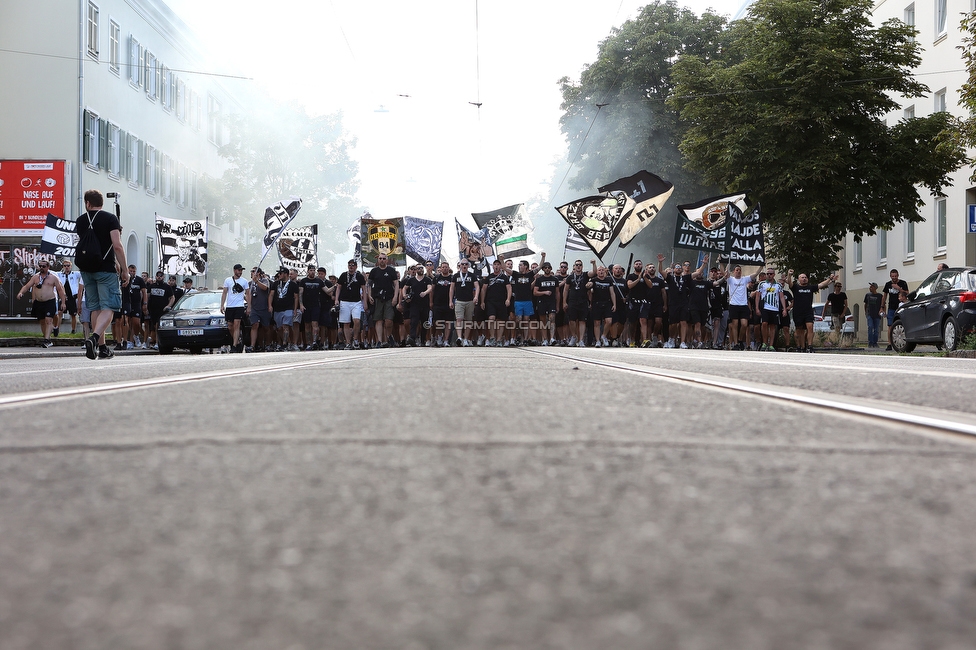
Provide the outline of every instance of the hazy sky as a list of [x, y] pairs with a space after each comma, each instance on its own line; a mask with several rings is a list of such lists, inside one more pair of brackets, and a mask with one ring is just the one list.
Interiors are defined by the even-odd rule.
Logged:
[[[584, 65], [595, 59], [599, 43], [616, 26], [635, 15], [646, 2], [638, 0], [341, 0], [166, 0], [173, 10], [209, 45], [220, 71], [246, 75], [275, 94], [302, 102], [313, 115], [342, 110], [346, 129], [359, 139], [354, 155], [360, 166], [360, 200], [376, 217], [414, 216], [447, 220], [547, 195], [554, 164], [566, 156], [566, 145], [558, 128], [561, 98], [557, 81], [564, 75], [576, 80]], [[682, 3], [699, 14], [708, 6], [732, 17], [739, 9], [743, 0], [700, 0]], [[566, 231], [554, 209], [547, 229]]]

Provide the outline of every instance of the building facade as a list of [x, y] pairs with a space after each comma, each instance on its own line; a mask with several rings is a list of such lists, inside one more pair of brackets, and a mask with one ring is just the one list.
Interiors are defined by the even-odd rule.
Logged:
[[[246, 86], [211, 70], [204, 49], [184, 23], [161, 0], [11, 0], [0, 5], [0, 85], [4, 90], [0, 103], [0, 166], [15, 167], [22, 161], [64, 161], [64, 217], [74, 219], [84, 211], [83, 193], [90, 188], [117, 195], [127, 259], [142, 271], [157, 268], [156, 214], [173, 219], [207, 219], [198, 202], [198, 186], [205, 175], [218, 178], [226, 167], [217, 150], [229, 138], [224, 116], [242, 110]], [[39, 246], [42, 228], [34, 234], [11, 228], [0, 223], [0, 257], [4, 262], [4, 278], [30, 271], [30, 248]], [[0, 296], [0, 315], [26, 313], [25, 307]], [[214, 230], [210, 239], [233, 247], [236, 234]], [[10, 182], [0, 188], [0, 197], [13, 195]], [[114, 199], [107, 199], [105, 209], [114, 209]]]
[[[883, 287], [893, 269], [914, 289], [942, 263], [952, 266], [976, 265], [976, 234], [969, 230], [969, 206], [976, 204], [976, 186], [969, 180], [974, 168], [965, 166], [953, 174], [953, 185], [944, 189], [945, 196], [935, 196], [921, 189], [925, 205], [919, 210], [924, 221], [917, 223], [901, 222], [889, 231], [881, 231], [856, 243], [851, 235], [846, 236], [842, 261], [844, 285], [852, 306], [857, 305], [858, 329], [861, 340], [866, 338], [866, 325], [863, 312], [863, 297], [872, 281]], [[883, 0], [875, 4], [873, 13], [876, 25], [894, 18], [914, 26], [918, 31], [917, 39], [922, 48], [922, 62], [915, 72], [916, 78], [930, 89], [929, 95], [917, 98], [896, 97], [901, 107], [887, 116], [888, 123], [893, 124], [904, 118], [921, 117], [940, 111], [948, 111], [960, 117], [968, 117], [967, 111], [959, 105], [959, 91], [967, 79], [960, 48], [963, 37], [959, 24], [963, 14], [974, 10], [973, 0]]]

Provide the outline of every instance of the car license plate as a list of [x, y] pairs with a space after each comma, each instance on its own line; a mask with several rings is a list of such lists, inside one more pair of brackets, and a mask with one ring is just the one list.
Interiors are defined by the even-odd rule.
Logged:
[[204, 336], [204, 329], [179, 329], [177, 332], [178, 336]]

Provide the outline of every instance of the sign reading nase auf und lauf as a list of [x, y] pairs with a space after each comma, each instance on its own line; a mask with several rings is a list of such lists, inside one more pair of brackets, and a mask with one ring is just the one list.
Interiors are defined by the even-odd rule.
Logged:
[[41, 236], [45, 226], [47, 213], [60, 217], [65, 219], [66, 162], [62, 160], [0, 160], [0, 236]]

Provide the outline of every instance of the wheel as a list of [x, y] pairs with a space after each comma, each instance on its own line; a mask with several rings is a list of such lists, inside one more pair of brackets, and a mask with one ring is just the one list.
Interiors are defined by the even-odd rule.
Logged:
[[160, 355], [168, 355], [173, 353], [174, 349], [172, 346], [160, 345], [158, 349]]
[[946, 351], [955, 351], [959, 344], [957, 326], [954, 318], [950, 316], [946, 320], [943, 325], [943, 346]]
[[891, 327], [891, 336], [893, 349], [897, 352], [902, 353], [910, 353], [915, 349], [916, 345], [915, 343], [909, 343], [906, 338], [906, 334], [903, 325], [897, 320]]

